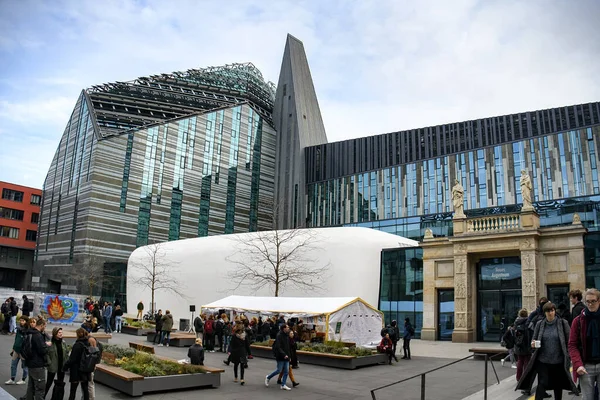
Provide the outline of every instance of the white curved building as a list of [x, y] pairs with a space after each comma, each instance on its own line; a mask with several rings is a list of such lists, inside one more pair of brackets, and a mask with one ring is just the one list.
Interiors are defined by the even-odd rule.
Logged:
[[[155, 291], [155, 301], [158, 308], [171, 310], [175, 318], [190, 318], [189, 305], [195, 305], [197, 310], [204, 305], [230, 295], [273, 296], [273, 288], [266, 287], [257, 291], [243, 286], [237, 289], [228, 277], [229, 273], [238, 267], [232, 260], [238, 259], [242, 250], [240, 240], [251, 242], [257, 239], [259, 232], [205, 237], [160, 243], [161, 254], [157, 264], [170, 265], [176, 277], [181, 284], [180, 293], [185, 297], [179, 297], [166, 291]], [[381, 257], [381, 250], [386, 248], [409, 247], [417, 246], [418, 242], [395, 235], [367, 228], [353, 227], [308, 229], [317, 241], [307, 252], [304, 258], [315, 260], [314, 267], [328, 266], [328, 271], [321, 284], [323, 290], [305, 292], [292, 286], [284, 287], [279, 296], [296, 297], [326, 296], [331, 297], [359, 297], [374, 305], [378, 304]], [[127, 287], [127, 305], [130, 313], [135, 313], [137, 303], [142, 299], [148, 311], [151, 297], [150, 290], [139, 285], [142, 271], [134, 265], [149, 264], [148, 245], [137, 249], [131, 254], [128, 264]]]

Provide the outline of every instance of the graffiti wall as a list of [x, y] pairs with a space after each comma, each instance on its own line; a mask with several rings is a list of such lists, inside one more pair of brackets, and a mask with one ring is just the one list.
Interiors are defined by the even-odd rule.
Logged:
[[40, 312], [47, 318], [50, 323], [72, 323], [78, 315], [79, 311], [79, 306], [78, 301], [76, 298], [57, 295], [46, 295], [42, 304]]

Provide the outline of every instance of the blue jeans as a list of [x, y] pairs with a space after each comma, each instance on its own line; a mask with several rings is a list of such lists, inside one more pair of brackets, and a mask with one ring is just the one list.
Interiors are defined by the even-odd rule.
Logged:
[[26, 380], [28, 375], [28, 370], [24, 362], [19, 355], [15, 352], [13, 352], [13, 354], [11, 364], [11, 378], [12, 380], [16, 380], [17, 370], [17, 368], [20, 360], [21, 366], [23, 370], [23, 380]]
[[269, 379], [269, 380], [275, 376], [280, 374], [280, 373], [283, 369], [283, 374], [281, 382], [282, 382], [282, 386], [285, 385], [288, 377], [289, 369], [289, 360], [287, 360], [281, 361], [277, 360], [277, 369], [266, 377]]
[[13, 333], [16, 332], [16, 316], [12, 316], [10, 317], [9, 326], [9, 332]]
[[109, 314], [108, 316], [104, 316], [104, 325], [105, 333], [111, 333], [112, 331], [110, 323], [111, 316]]
[[120, 316], [116, 316], [115, 319], [115, 328], [117, 332], [120, 332], [122, 327], [122, 317]]
[[161, 337], [160, 342], [162, 345], [165, 338], [167, 339], [167, 343], [165, 344], [169, 344], [170, 340], [170, 335], [171, 331], [161, 331]]

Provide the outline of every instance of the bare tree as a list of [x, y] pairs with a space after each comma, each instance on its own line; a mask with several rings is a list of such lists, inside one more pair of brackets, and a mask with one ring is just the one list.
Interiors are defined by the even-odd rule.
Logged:
[[136, 284], [151, 290], [151, 313], [154, 314], [155, 294], [158, 291], [163, 291], [171, 293], [180, 297], [184, 297], [182, 289], [182, 284], [178, 279], [178, 263], [167, 259], [167, 252], [164, 247], [163, 243], [155, 243], [144, 247], [145, 255], [140, 261], [134, 262], [131, 266], [139, 272], [139, 276], [136, 276]]
[[[233, 235], [231, 240], [235, 242], [235, 253], [225, 259], [236, 265], [234, 269], [228, 273], [228, 278], [236, 284], [235, 289], [245, 285], [256, 291], [266, 286], [272, 287], [275, 298], [280, 295], [284, 287], [292, 286], [304, 291], [323, 290], [322, 282], [327, 275], [330, 264], [329, 262], [324, 263], [314, 258], [314, 251], [321, 249], [318, 245], [318, 231], [313, 229], [291, 229], [256, 232], [248, 235]], [[273, 214], [275, 219], [277, 214], [277, 206]]]
[[107, 259], [98, 253], [98, 249], [102, 247], [100, 242], [96, 240], [88, 240], [86, 244], [84, 253], [77, 257], [80, 261], [74, 269], [69, 272], [70, 277], [76, 281], [81, 287], [87, 289], [87, 295], [92, 297], [96, 288], [116, 282], [120, 277], [113, 276], [107, 273], [105, 266]]

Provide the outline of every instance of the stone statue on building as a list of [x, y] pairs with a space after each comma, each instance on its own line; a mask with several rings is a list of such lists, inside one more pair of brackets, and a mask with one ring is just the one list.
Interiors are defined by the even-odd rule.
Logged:
[[454, 218], [465, 218], [464, 209], [464, 188], [460, 183], [458, 179], [455, 179], [455, 183], [452, 189], [452, 196], [454, 212]]
[[572, 224], [575, 225], [581, 224], [581, 219], [578, 213], [574, 213], [573, 216], [573, 220]]
[[428, 228], [425, 230], [424, 239], [433, 239], [434, 237], [433, 233], [431, 229]]
[[528, 174], [527, 175], [527, 170], [521, 170], [520, 184], [523, 207], [521, 208], [524, 210], [533, 210], [532, 201], [532, 186], [530, 178]]

